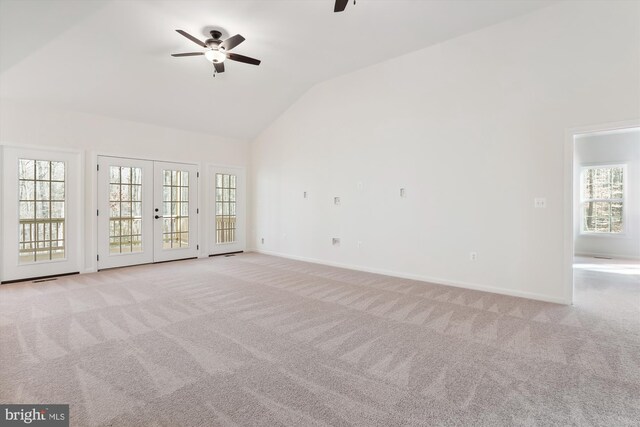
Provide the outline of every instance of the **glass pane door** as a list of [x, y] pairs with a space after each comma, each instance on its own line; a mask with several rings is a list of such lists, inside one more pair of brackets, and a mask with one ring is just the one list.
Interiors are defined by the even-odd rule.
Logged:
[[98, 252], [99, 256], [98, 265], [100, 269], [153, 262], [153, 162], [149, 161], [101, 156], [98, 159], [99, 168], [98, 175]]
[[99, 230], [99, 269], [195, 257], [198, 253], [197, 234], [197, 167], [193, 165], [101, 156], [99, 160]]
[[197, 229], [197, 167], [193, 165], [164, 162], [154, 162], [155, 185], [154, 204], [154, 235], [155, 243], [154, 262], [194, 257], [198, 256]]

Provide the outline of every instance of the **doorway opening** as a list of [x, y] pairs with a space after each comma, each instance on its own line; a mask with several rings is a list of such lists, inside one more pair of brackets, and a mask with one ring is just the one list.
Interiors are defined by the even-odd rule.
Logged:
[[568, 295], [569, 302], [583, 305], [595, 301], [611, 300], [624, 307], [625, 293], [630, 292], [635, 296], [640, 286], [640, 123], [628, 123], [572, 132], [570, 136], [571, 150], [570, 203], [569, 234], [570, 232], [567, 257], [570, 265]]

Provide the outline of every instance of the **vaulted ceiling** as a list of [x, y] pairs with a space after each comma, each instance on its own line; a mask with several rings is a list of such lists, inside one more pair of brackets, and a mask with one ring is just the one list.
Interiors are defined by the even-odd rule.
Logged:
[[[345, 12], [333, 13], [334, 0], [236, 0], [214, 1], [106, 0], [80, 1], [58, 0], [0, 0], [0, 99], [60, 109], [90, 113], [244, 139], [253, 138], [307, 90], [318, 82], [452, 38], [544, 7], [558, 0], [358, 0], [356, 5], [349, 4]], [[197, 51], [199, 47], [173, 31], [181, 28], [204, 41], [212, 28], [220, 29], [225, 37], [239, 33], [247, 39], [234, 52], [261, 59], [260, 67], [227, 61], [225, 73], [212, 78], [212, 66], [201, 57], [171, 58], [170, 53]], [[335, 94], [337, 104], [341, 94]]]

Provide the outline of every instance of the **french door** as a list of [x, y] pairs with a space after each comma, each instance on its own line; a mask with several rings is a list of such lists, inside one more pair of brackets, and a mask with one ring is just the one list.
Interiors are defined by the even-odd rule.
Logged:
[[210, 230], [209, 243], [209, 255], [214, 255], [241, 251], [245, 250], [245, 171], [241, 168], [210, 166], [209, 170], [210, 188], [212, 193], [210, 198], [209, 217]]
[[197, 166], [164, 162], [154, 162], [154, 262], [166, 261], [194, 257], [198, 256], [197, 241], [197, 177], [198, 173]]
[[3, 175], [3, 217], [2, 261], [3, 269], [1, 277], [3, 281], [8, 281], [79, 272], [81, 263], [81, 229], [82, 225], [81, 204], [82, 185], [81, 172], [81, 161], [79, 153], [10, 147], [5, 147], [3, 151], [2, 171]]
[[98, 159], [98, 268], [100, 269], [196, 257], [198, 253], [197, 247], [197, 166], [185, 164], [101, 156]]

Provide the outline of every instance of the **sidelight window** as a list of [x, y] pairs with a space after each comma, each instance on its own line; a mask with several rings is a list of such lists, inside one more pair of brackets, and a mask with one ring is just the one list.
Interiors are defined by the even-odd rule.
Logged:
[[230, 174], [216, 174], [216, 200], [215, 204], [216, 208], [216, 243], [232, 243], [236, 241], [236, 201], [237, 179], [236, 175]]

